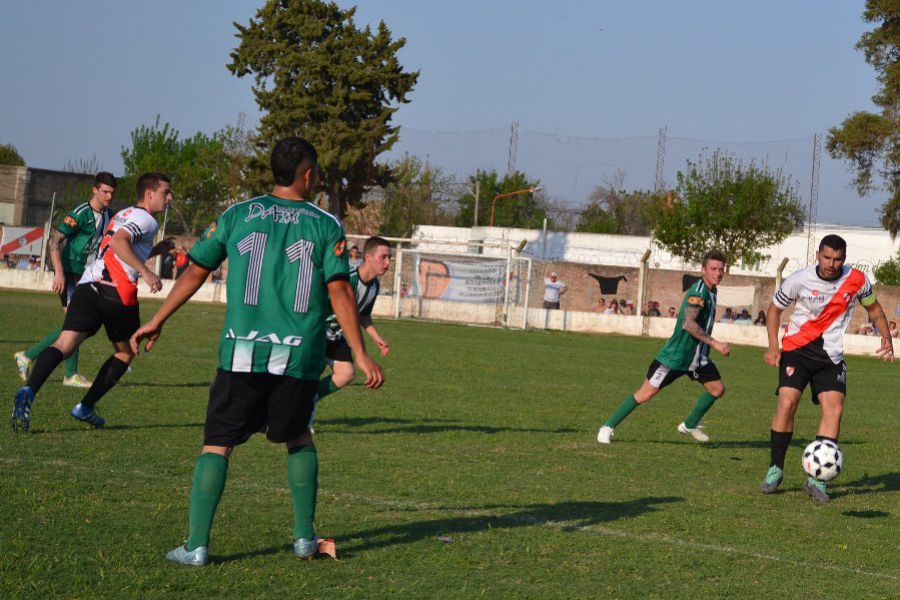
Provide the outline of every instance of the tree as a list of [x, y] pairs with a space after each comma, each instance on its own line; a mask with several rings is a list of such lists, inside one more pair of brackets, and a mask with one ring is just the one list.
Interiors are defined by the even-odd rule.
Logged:
[[874, 270], [875, 277], [879, 283], [886, 285], [893, 285], [900, 286], [900, 251], [897, 256], [882, 262], [878, 264]]
[[450, 224], [452, 220], [445, 205], [453, 185], [453, 178], [443, 174], [441, 169], [423, 162], [415, 156], [406, 155], [390, 165], [394, 180], [385, 187], [382, 210], [382, 222], [379, 230], [382, 235], [398, 237], [408, 237], [418, 225]]
[[577, 232], [646, 236], [653, 231], [650, 208], [659, 200], [649, 191], [635, 191], [629, 192], [624, 190], [624, 173], [620, 171], [614, 176], [595, 188], [590, 197], [588, 205], [582, 213], [576, 227]]
[[268, 154], [276, 139], [289, 135], [299, 135], [313, 143], [319, 154], [320, 182], [328, 196], [330, 212], [342, 216], [347, 205], [359, 205], [366, 189], [374, 185], [386, 185], [390, 180], [390, 170], [374, 161], [380, 154], [390, 149], [398, 138], [399, 127], [389, 124], [400, 103], [405, 103], [418, 78], [418, 72], [405, 72], [396, 55], [405, 44], [405, 39], [394, 40], [383, 21], [374, 33], [370, 27], [358, 28], [353, 19], [356, 9], [341, 10], [335, 3], [318, 0], [269, 0], [246, 26], [234, 22], [240, 42], [232, 53], [228, 69], [237, 77], [252, 75], [254, 79], [253, 94], [262, 113], [256, 155], [251, 164], [255, 185], [269, 188]]
[[[870, 23], [881, 23], [875, 29], [862, 35], [855, 48], [864, 52], [866, 61], [876, 69], [880, 90], [871, 98], [881, 112], [858, 111], [849, 115], [840, 126], [831, 128], [825, 145], [832, 157], [848, 161], [855, 172], [854, 185], [860, 196], [878, 189], [886, 189], [890, 196], [879, 210], [881, 222], [894, 239], [900, 232], [900, 113], [897, 108], [900, 104], [900, 9], [896, 2], [881, 0], [867, 0], [863, 19]], [[884, 180], [882, 185], [877, 179]]]
[[[543, 193], [524, 193], [499, 199], [496, 204], [493, 226], [537, 229], [542, 227], [543, 219], [547, 218], [546, 197]], [[496, 195], [537, 187], [539, 180], [530, 181], [526, 174], [518, 171], [506, 175], [501, 179], [495, 170], [489, 171], [478, 170], [475, 175], [469, 177], [469, 190], [475, 190], [476, 181], [480, 182], [478, 221], [480, 226], [490, 225], [492, 202]], [[458, 200], [459, 208], [456, 218], [456, 225], [463, 227], [473, 226], [475, 197], [471, 192], [467, 192]], [[552, 222], [548, 222], [548, 227], [553, 228]]]
[[25, 162], [13, 144], [0, 144], [0, 165], [25, 166]]
[[218, 215], [230, 199], [229, 176], [229, 158], [226, 153], [221, 132], [208, 136], [199, 132], [192, 137], [181, 140], [178, 132], [166, 123], [161, 127], [158, 116], [153, 126], [141, 126], [131, 132], [131, 148], [121, 148], [125, 172], [118, 189], [132, 193], [139, 174], [150, 171], [159, 171], [168, 175], [172, 180], [175, 201], [170, 208], [178, 229], [186, 235], [195, 236]]
[[726, 254], [730, 266], [742, 260], [757, 261], [763, 257], [757, 250], [779, 243], [804, 223], [805, 213], [791, 180], [780, 171], [773, 172], [752, 162], [745, 165], [733, 156], [716, 150], [711, 155], [701, 155], [697, 162], [688, 161], [685, 172], [678, 172], [675, 194], [668, 197], [666, 201], [658, 201], [649, 211], [656, 224], [653, 233], [655, 240], [673, 254], [693, 263], [698, 263], [709, 249], [717, 248]]

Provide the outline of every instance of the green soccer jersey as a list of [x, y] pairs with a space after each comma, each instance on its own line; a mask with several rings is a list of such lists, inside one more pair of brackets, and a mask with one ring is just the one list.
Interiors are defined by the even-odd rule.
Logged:
[[232, 206], [211, 225], [190, 252], [190, 259], [203, 268], [213, 270], [227, 258], [228, 262], [226, 315], [220, 339], [219, 357], [221, 369], [234, 372], [267, 373], [317, 381], [325, 365], [325, 320], [330, 311], [327, 282], [350, 277], [343, 228], [338, 219], [308, 202], [291, 201], [269, 195], [252, 199]]
[[[368, 282], [364, 282], [359, 278], [358, 267], [353, 267], [350, 272], [350, 284], [355, 294], [358, 315], [363, 316], [371, 315], [378, 294], [380, 289], [380, 283], [377, 277]], [[343, 338], [343, 331], [332, 310], [327, 320], [327, 339], [333, 341]]]
[[711, 335], [714, 325], [716, 302], [716, 291], [709, 288], [700, 278], [686, 292], [679, 310], [673, 333], [656, 356], [656, 360], [674, 370], [685, 371], [692, 371], [710, 362], [709, 357], [710, 346], [699, 341], [682, 328], [684, 312], [687, 307], [695, 307], [700, 309], [696, 321], [705, 330], [707, 335]]
[[64, 273], [70, 273], [76, 275], [82, 275], [88, 262], [92, 262], [97, 253], [102, 236], [111, 219], [112, 211], [108, 208], [103, 209], [100, 213], [95, 212], [88, 202], [77, 206], [67, 213], [57, 230], [67, 238], [65, 246], [60, 250]]

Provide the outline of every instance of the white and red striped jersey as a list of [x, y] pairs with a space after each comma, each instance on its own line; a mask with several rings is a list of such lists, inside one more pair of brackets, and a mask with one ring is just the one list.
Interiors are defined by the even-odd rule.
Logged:
[[819, 277], [816, 264], [795, 272], [783, 281], [773, 298], [773, 303], [784, 310], [793, 302], [797, 302], [782, 342], [783, 351], [800, 350], [811, 358], [828, 360], [838, 365], [843, 359], [843, 336], [852, 318], [856, 299], [866, 307], [877, 301], [870, 280], [862, 271], [844, 265], [839, 278], [828, 281]]
[[110, 249], [109, 244], [114, 234], [123, 228], [131, 235], [131, 247], [134, 253], [141, 262], [145, 262], [149, 257], [158, 228], [156, 218], [142, 208], [135, 206], [121, 210], [114, 215], [105, 232], [99, 248], [97, 259], [85, 271], [79, 283], [91, 283], [96, 282], [115, 286], [124, 306], [132, 306], [137, 304], [137, 270], [123, 261]]

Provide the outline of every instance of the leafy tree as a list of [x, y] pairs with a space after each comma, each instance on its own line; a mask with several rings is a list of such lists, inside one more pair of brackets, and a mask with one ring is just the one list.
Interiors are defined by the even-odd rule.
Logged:
[[689, 160], [685, 172], [678, 172], [676, 193], [650, 208], [650, 216], [656, 224], [653, 233], [655, 240], [672, 253], [690, 262], [698, 263], [708, 249], [715, 248], [725, 252], [730, 264], [758, 261], [762, 256], [758, 250], [781, 242], [805, 221], [805, 212], [792, 183], [780, 170], [773, 172], [752, 162], [744, 164], [731, 155], [717, 151], [707, 156], [702, 154], [696, 163]]
[[[539, 193], [524, 193], [499, 199], [496, 204], [493, 226], [537, 229], [542, 227], [543, 219], [548, 217], [546, 206], [546, 195]], [[501, 179], [495, 170], [489, 171], [478, 170], [475, 175], [469, 177], [469, 189], [475, 190], [476, 181], [480, 182], [479, 213], [478, 224], [485, 227], [490, 224], [492, 202], [497, 195], [536, 187], [540, 184], [538, 180], [530, 180], [526, 174], [518, 171], [506, 175]], [[458, 199], [459, 209], [456, 218], [456, 226], [469, 227], [473, 225], [475, 197], [471, 192], [467, 192]], [[548, 228], [554, 228], [554, 224], [548, 220]]]
[[165, 173], [171, 178], [175, 199], [170, 210], [176, 225], [175, 229], [194, 237], [218, 215], [229, 200], [231, 191], [228, 185], [229, 159], [225, 151], [222, 133], [216, 133], [211, 137], [199, 132], [190, 138], [179, 139], [179, 132], [165, 123], [161, 128], [158, 116], [153, 126], [141, 126], [131, 132], [131, 148], [123, 148], [121, 153], [126, 172], [119, 184], [120, 193], [133, 194], [137, 178], [142, 172], [159, 171]]
[[390, 165], [394, 180], [385, 189], [381, 214], [382, 222], [379, 230], [382, 235], [398, 237], [408, 237], [417, 225], [430, 224], [449, 224], [453, 221], [445, 205], [454, 183], [452, 177], [444, 175], [441, 169], [423, 162], [415, 156], [406, 155]]
[[900, 251], [897, 256], [880, 263], [874, 270], [874, 274], [879, 283], [886, 285], [895, 285], [900, 286]]
[[[832, 157], [848, 161], [855, 172], [854, 185], [861, 196], [885, 187], [891, 196], [880, 209], [880, 221], [894, 239], [900, 232], [900, 113], [897, 108], [900, 104], [900, 6], [895, 1], [881, 0], [867, 0], [863, 19], [870, 23], [880, 23], [875, 29], [862, 35], [855, 48], [864, 52], [866, 61], [876, 69], [880, 90], [871, 98], [881, 112], [858, 111], [849, 115], [840, 126], [829, 129], [826, 146]], [[875, 181], [883, 178], [884, 186]]]
[[390, 180], [390, 170], [374, 161], [382, 152], [389, 150], [398, 138], [399, 127], [389, 124], [400, 103], [405, 103], [418, 78], [418, 72], [405, 72], [396, 55], [405, 44], [405, 38], [393, 40], [388, 28], [382, 21], [374, 32], [367, 26], [361, 29], [354, 22], [355, 7], [343, 11], [335, 3], [318, 0], [269, 0], [246, 26], [234, 22], [240, 42], [232, 53], [228, 68], [236, 77], [253, 76], [255, 99], [262, 112], [256, 155], [251, 162], [252, 184], [262, 188], [269, 187], [268, 154], [275, 140], [290, 134], [299, 135], [313, 143], [319, 152], [320, 182], [328, 196], [330, 212], [343, 216], [346, 205], [359, 205], [365, 190], [374, 185], [386, 185]]
[[25, 166], [25, 162], [13, 144], [0, 144], [0, 165]]
[[578, 232], [645, 236], [652, 232], [651, 212], [650, 208], [658, 201], [650, 191], [635, 191], [629, 192], [624, 190], [624, 173], [620, 172], [615, 176], [594, 189], [589, 199], [589, 203], [581, 215], [576, 228]]

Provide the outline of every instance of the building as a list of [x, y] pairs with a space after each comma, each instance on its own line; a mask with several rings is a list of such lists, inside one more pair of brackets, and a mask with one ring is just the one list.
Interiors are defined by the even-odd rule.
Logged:
[[49, 217], [54, 192], [56, 196], [57, 215], [62, 210], [67, 210], [89, 198], [95, 175], [51, 170], [22, 166], [0, 165], [0, 225], [20, 227], [42, 227]]

